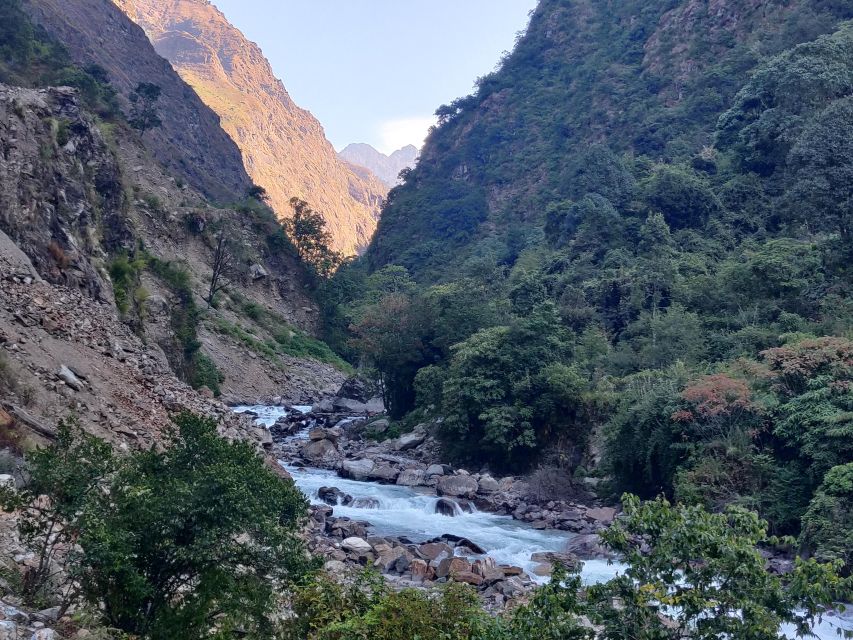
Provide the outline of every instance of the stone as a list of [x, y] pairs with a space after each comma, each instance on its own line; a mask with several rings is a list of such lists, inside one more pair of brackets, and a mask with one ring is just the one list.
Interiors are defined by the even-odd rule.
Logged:
[[452, 575], [452, 577], [455, 581], [464, 583], [478, 587], [484, 583], [484, 578], [481, 576], [469, 571], [461, 571]]
[[327, 463], [332, 462], [340, 458], [340, 454], [335, 445], [331, 440], [316, 440], [310, 442], [301, 449], [300, 455], [307, 460], [317, 463], [322, 462]]
[[373, 468], [369, 475], [370, 478], [379, 481], [391, 483], [395, 483], [399, 475], [399, 470], [387, 463], [380, 463]]
[[478, 482], [480, 487], [478, 489], [479, 493], [490, 494], [500, 491], [500, 485], [494, 478], [487, 474], [481, 476]]
[[372, 471], [376, 465], [373, 460], [365, 459], [359, 460], [345, 460], [342, 464], [340, 472], [341, 476], [355, 480], [362, 481], [370, 480]]
[[368, 553], [372, 551], [371, 545], [365, 540], [359, 537], [348, 537], [342, 541], [341, 546], [344, 550], [352, 552], [360, 555]]
[[435, 507], [435, 513], [448, 517], [455, 517], [459, 508], [457, 504], [452, 500], [442, 497], [437, 500]]
[[609, 524], [615, 519], [616, 513], [616, 509], [611, 507], [599, 507], [588, 509], [585, 514], [586, 518], [598, 523], [605, 524]]
[[382, 418], [369, 423], [367, 426], [367, 428], [377, 434], [382, 434], [386, 432], [390, 425], [390, 420]]
[[395, 484], [403, 486], [419, 486], [425, 484], [425, 475], [423, 470], [417, 469], [403, 469], [400, 473]]
[[12, 489], [15, 489], [16, 485], [15, 479], [12, 475], [8, 474], [0, 474], [0, 487], [4, 487]]
[[252, 280], [255, 281], [266, 278], [270, 275], [265, 268], [261, 265], [257, 263], [251, 265], [249, 270], [249, 274]]
[[427, 543], [419, 546], [416, 550], [417, 554], [422, 558], [430, 562], [453, 556], [453, 549], [448, 545], [444, 543]]
[[346, 506], [353, 502], [353, 497], [350, 495], [345, 493], [336, 487], [327, 487], [323, 486], [318, 489], [318, 497], [325, 503], [332, 506], [342, 505]]
[[388, 572], [395, 569], [398, 561], [402, 558], [406, 556], [407, 552], [404, 547], [396, 547], [381, 551], [377, 550], [377, 552], [379, 557], [374, 564], [385, 572]]
[[537, 576], [542, 577], [547, 577], [551, 575], [553, 571], [553, 565], [549, 563], [541, 563], [533, 568], [532, 573]]
[[445, 475], [451, 472], [450, 468], [446, 465], [438, 464], [432, 464], [426, 469], [425, 474], [427, 477], [432, 476], [440, 476]]
[[0, 640], [19, 640], [18, 626], [13, 620], [0, 620]]
[[437, 562], [436, 567], [436, 576], [439, 578], [451, 577], [463, 572], [471, 572], [472, 567], [470, 562], [461, 557], [453, 557], [449, 558], [445, 558]]
[[331, 575], [337, 577], [342, 576], [346, 571], [346, 567], [345, 563], [338, 560], [329, 560], [325, 562], [323, 567], [326, 572]]
[[513, 576], [519, 576], [523, 573], [523, 569], [519, 567], [515, 566], [505, 565], [500, 565], [499, 569], [503, 572], [504, 576], [510, 577]]
[[605, 558], [610, 558], [613, 554], [603, 546], [597, 534], [581, 534], [575, 536], [567, 542], [564, 548], [564, 552], [582, 559]]
[[343, 436], [343, 432], [340, 428], [334, 427], [329, 429], [321, 428], [314, 429], [309, 432], [309, 440], [313, 441], [324, 440], [324, 439], [329, 440], [335, 443]]
[[462, 475], [456, 475], [454, 476], [445, 476], [441, 477], [438, 483], [437, 490], [438, 494], [442, 496], [473, 498], [476, 494], [479, 486], [477, 480], [470, 476]]
[[402, 435], [391, 443], [391, 448], [396, 451], [403, 451], [415, 448], [423, 443], [426, 437], [426, 433], [415, 431]]
[[38, 613], [33, 614], [33, 619], [43, 622], [56, 622], [59, 618], [61, 610], [60, 606], [55, 606], [36, 612]]
[[62, 364], [56, 374], [67, 386], [76, 391], [81, 391], [84, 387], [83, 383], [68, 366]]
[[425, 560], [419, 559], [413, 559], [409, 566], [413, 580], [420, 581], [426, 579], [429, 572], [429, 565]]
[[32, 636], [30, 640], [59, 640], [58, 634], [53, 629], [47, 628], [37, 630]]

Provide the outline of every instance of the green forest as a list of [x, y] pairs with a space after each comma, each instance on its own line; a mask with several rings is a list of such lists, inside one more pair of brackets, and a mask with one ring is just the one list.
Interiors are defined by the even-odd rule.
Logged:
[[572, 482], [595, 476], [604, 498], [628, 490], [649, 499], [659, 495], [718, 511], [734, 504], [759, 511], [774, 533], [798, 536], [803, 551], [851, 563], [853, 512], [853, 237], [853, 26], [848, 2], [764, 3], [760, 12], [746, 2], [730, 3], [739, 20], [735, 28], [706, 9], [688, 14], [674, 1], [581, 3], [543, 0], [528, 30], [496, 72], [478, 80], [478, 92], [442, 107], [418, 165], [390, 195], [368, 254], [341, 269], [324, 288], [327, 339], [354, 362], [374, 368], [382, 380], [387, 406], [403, 428], [428, 419], [438, 420], [446, 454], [456, 463], [503, 472], [523, 472], [554, 465]]

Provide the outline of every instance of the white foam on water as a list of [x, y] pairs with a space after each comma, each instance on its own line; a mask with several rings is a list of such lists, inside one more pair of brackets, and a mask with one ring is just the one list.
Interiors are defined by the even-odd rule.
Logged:
[[[462, 513], [452, 517], [436, 513], [437, 496], [421, 494], [409, 487], [357, 481], [341, 478], [331, 471], [299, 468], [285, 465], [298, 486], [313, 504], [324, 504], [318, 497], [318, 489], [324, 486], [335, 487], [355, 498], [372, 498], [378, 504], [378, 508], [360, 508], [338, 505], [334, 507], [334, 515], [369, 522], [371, 533], [380, 536], [406, 537], [418, 543], [447, 534], [467, 538], [481, 547], [498, 563], [518, 566], [530, 573], [538, 563], [531, 560], [531, 555], [536, 552], [563, 551], [573, 534], [557, 530], [537, 530], [508, 516], [497, 515], [484, 512]], [[619, 565], [607, 565], [606, 561], [591, 561], [584, 569], [583, 576], [589, 571], [589, 582], [596, 582], [604, 575], [611, 577], [619, 570]]]
[[240, 405], [232, 407], [232, 410], [238, 414], [243, 413], [251, 412], [257, 415], [255, 422], [268, 428], [274, 425], [277, 420], [290, 414], [291, 412], [288, 408], [280, 406], [252, 405]]

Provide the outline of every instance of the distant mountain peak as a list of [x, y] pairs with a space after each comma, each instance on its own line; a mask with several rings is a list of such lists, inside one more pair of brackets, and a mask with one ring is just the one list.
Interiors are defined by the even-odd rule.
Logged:
[[395, 151], [389, 155], [382, 153], [369, 144], [365, 143], [351, 143], [339, 152], [339, 157], [351, 164], [361, 166], [368, 169], [390, 188], [399, 184], [398, 176], [403, 169], [410, 168], [416, 164], [419, 151], [417, 147], [411, 144]]

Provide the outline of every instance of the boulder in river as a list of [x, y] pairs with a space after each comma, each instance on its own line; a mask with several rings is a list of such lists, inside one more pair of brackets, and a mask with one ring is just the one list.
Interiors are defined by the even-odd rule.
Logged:
[[375, 461], [367, 459], [360, 459], [358, 460], [345, 460], [342, 464], [340, 474], [344, 477], [359, 481], [364, 481], [369, 480], [375, 466]]
[[479, 479], [479, 492], [485, 494], [495, 493], [500, 491], [500, 485], [493, 477], [487, 474], [483, 474]]
[[318, 494], [319, 499], [329, 505], [333, 506], [342, 505], [346, 506], [353, 502], [353, 497], [350, 495], [345, 493], [336, 487], [325, 487], [319, 487]]
[[456, 517], [458, 507], [455, 502], [447, 498], [439, 498], [435, 506], [435, 513], [449, 517]]
[[454, 476], [444, 476], [440, 478], [437, 487], [438, 495], [445, 496], [473, 498], [476, 494], [479, 487], [477, 480], [471, 476], [463, 475], [456, 475]]
[[564, 552], [582, 559], [605, 558], [609, 558], [613, 556], [611, 552], [601, 544], [601, 540], [597, 534], [584, 534], [576, 536], [569, 540], [564, 548]]
[[303, 458], [315, 463], [330, 463], [340, 458], [341, 456], [334, 443], [330, 440], [323, 439], [321, 440], [313, 440], [303, 447], [300, 453]]
[[419, 486], [425, 484], [425, 474], [423, 470], [417, 469], [405, 469], [399, 473], [396, 484], [403, 486]]

